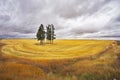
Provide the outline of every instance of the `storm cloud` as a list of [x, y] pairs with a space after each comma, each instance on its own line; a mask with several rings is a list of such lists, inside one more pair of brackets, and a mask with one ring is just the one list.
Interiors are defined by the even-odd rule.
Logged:
[[0, 0], [0, 37], [3, 38], [35, 38], [37, 30], [40, 25], [40, 24], [44, 24], [45, 26], [48, 24], [53, 24], [55, 25], [57, 38], [103, 38], [105, 37], [110, 38], [119, 38], [120, 36], [120, 9], [119, 11], [120, 5], [120, 0]]

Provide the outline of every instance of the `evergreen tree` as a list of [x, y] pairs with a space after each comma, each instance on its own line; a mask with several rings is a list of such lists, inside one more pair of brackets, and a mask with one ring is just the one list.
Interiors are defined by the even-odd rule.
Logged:
[[40, 44], [43, 45], [43, 41], [45, 38], [45, 33], [43, 24], [41, 24], [39, 28], [36, 36], [39, 41], [40, 39]]
[[53, 40], [57, 38], [54, 36], [56, 36], [55, 33], [55, 29], [53, 24], [51, 24], [51, 40], [53, 45]]
[[47, 40], [51, 41], [49, 42], [52, 43], [53, 43], [53, 41], [55, 38], [54, 29], [55, 31], [54, 25], [52, 24], [50, 25], [49, 25], [45, 28], [47, 28], [46, 36], [47, 34]]
[[47, 29], [46, 36], [47, 36], [46, 39], [50, 41], [51, 44], [51, 28], [50, 27], [52, 26], [49, 25], [45, 28]]

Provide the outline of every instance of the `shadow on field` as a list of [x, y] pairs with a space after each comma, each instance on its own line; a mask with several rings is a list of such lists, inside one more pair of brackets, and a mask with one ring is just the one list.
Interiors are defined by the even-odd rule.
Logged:
[[[42, 45], [57, 45], [57, 43], [52, 43], [54, 44], [47, 42]], [[41, 44], [40, 43], [36, 43], [33, 45], [41, 46]]]
[[35, 43], [35, 45], [40, 45], [40, 43]]

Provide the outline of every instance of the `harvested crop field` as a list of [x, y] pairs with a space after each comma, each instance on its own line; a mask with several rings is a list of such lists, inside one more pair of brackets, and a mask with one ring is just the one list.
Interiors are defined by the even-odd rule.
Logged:
[[39, 45], [39, 42], [35, 39], [1, 39], [0, 42], [0, 79], [5, 80], [22, 80], [20, 79], [29, 80], [112, 80], [114, 79], [119, 80], [120, 78], [120, 62], [119, 64], [120, 58], [120, 45], [118, 41], [106, 40], [55, 40], [54, 44], [51, 44]]

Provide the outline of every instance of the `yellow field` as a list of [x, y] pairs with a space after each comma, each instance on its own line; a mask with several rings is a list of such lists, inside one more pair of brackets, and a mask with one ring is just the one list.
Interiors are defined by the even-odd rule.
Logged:
[[0, 78], [3, 80], [19, 80], [23, 79], [28, 80], [108, 80], [112, 78], [119, 78], [120, 80], [119, 58], [118, 60], [120, 53], [120, 48], [119, 43], [118, 45], [116, 41], [108, 40], [55, 40], [54, 44], [51, 44], [39, 45], [39, 42], [35, 39], [4, 39], [0, 40]]
[[113, 41], [93, 41], [87, 40], [89, 41], [81, 40], [82, 41], [76, 40], [56, 40], [54, 44], [53, 45], [47, 44], [43, 46], [40, 46], [37, 40], [34, 40], [30, 39], [32, 40], [20, 39], [11, 39], [9, 40], [2, 40], [1, 42], [6, 44], [8, 45], [6, 45], [2, 48], [2, 52], [8, 55], [12, 55], [13, 56], [26, 58], [35, 59], [60, 59], [71, 58], [80, 57], [84, 57], [97, 54], [100, 53], [100, 52], [105, 50]]

